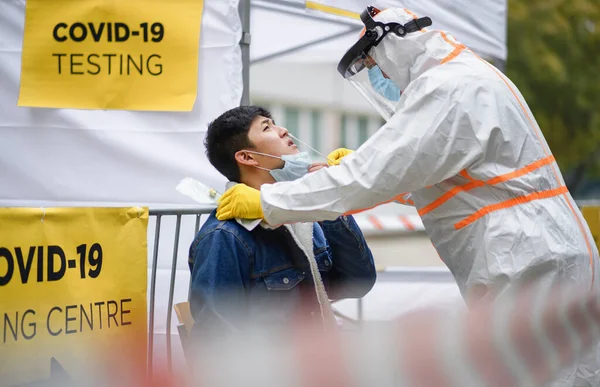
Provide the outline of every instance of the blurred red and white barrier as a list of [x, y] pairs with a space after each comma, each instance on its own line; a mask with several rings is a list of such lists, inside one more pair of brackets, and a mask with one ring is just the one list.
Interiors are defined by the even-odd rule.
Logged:
[[577, 363], [598, 343], [600, 328], [600, 302], [597, 294], [571, 288], [529, 288], [510, 294], [505, 294], [492, 303], [481, 303], [468, 312], [456, 312], [434, 308], [413, 312], [389, 323], [370, 323], [358, 332], [325, 331], [320, 327], [301, 321], [296, 326], [275, 330], [270, 328], [243, 332], [228, 339], [198, 345], [200, 356], [191, 367], [193, 386], [214, 387], [234, 387], [246, 385], [258, 385], [266, 387], [351, 387], [374, 386], [444, 387], [487, 386], [495, 387], [542, 386], [563, 373], [573, 374]]
[[400, 233], [425, 232], [425, 228], [419, 215], [391, 215], [357, 214], [354, 217], [361, 230], [367, 235], [371, 234]]

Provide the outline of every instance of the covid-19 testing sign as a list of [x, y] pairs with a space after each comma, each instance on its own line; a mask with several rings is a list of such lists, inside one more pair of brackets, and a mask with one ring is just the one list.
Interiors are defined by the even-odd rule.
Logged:
[[53, 379], [62, 378], [76, 383], [84, 382], [96, 372], [117, 372], [109, 362], [116, 360], [132, 368], [145, 369], [147, 318], [146, 308], [147, 268], [147, 234], [148, 210], [141, 208], [0, 208], [0, 386], [8, 386], [53, 385], [64, 385]]
[[197, 94], [198, 61], [200, 30], [204, 0], [138, 0], [116, 1], [94, 0], [27, 0], [23, 46], [19, 106], [57, 108], [186, 111], [192, 110]]

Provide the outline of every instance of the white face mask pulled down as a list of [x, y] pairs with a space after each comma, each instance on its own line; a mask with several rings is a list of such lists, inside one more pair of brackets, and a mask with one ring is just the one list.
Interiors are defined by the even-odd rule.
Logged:
[[276, 182], [293, 181], [302, 177], [305, 175], [312, 164], [312, 160], [307, 152], [301, 152], [289, 155], [276, 156], [264, 153], [246, 150], [246, 152], [260, 155], [273, 158], [277, 158], [284, 161], [284, 165], [282, 168], [274, 169], [269, 169], [259, 166], [255, 166], [255, 167], [269, 172]]
[[[257, 168], [268, 171], [275, 180], [276, 182], [293, 181], [302, 177], [309, 172], [308, 170], [313, 163], [310, 155], [306, 152], [301, 152], [289, 155], [276, 156], [264, 153], [247, 150], [246, 152], [279, 159], [284, 160], [284, 165], [282, 168], [274, 169], [269, 169], [258, 166], [255, 167]], [[291, 134], [287, 134], [291, 137], [326, 159], [326, 157], [309, 145], [303, 142]]]

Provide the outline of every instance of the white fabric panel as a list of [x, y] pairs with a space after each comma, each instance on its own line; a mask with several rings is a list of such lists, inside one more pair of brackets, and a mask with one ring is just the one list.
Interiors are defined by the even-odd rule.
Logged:
[[[318, 0], [313, 2], [360, 12], [368, 5], [374, 5], [381, 8], [396, 7], [405, 7], [421, 16], [430, 16], [434, 22], [432, 28], [447, 30], [463, 43], [481, 55], [505, 60], [507, 56], [506, 36], [507, 0], [489, 0], [483, 1], [461, 0]], [[348, 30], [353, 30], [349, 27], [335, 24], [327, 21], [311, 20], [304, 17], [285, 15], [272, 10], [253, 9], [251, 27], [253, 42], [251, 49], [251, 59], [254, 60], [281, 50]], [[357, 29], [337, 39], [309, 47], [300, 51], [281, 57], [281, 61], [305, 63], [321, 62], [336, 63], [350, 46], [355, 43], [362, 25], [361, 21], [343, 18], [344, 21], [355, 23]], [[328, 15], [322, 12], [309, 11], [316, 15]], [[255, 3], [265, 3], [263, 0]]]
[[[302, 9], [285, 6], [278, 7], [267, 1], [252, 1], [251, 14], [251, 27], [252, 43], [250, 47], [250, 56], [252, 61], [268, 55], [274, 54], [298, 45], [308, 43], [321, 38], [348, 30], [348, 26], [334, 24], [328, 21], [320, 21], [307, 15]], [[276, 9], [299, 12], [300, 16], [276, 11]], [[266, 5], [273, 8], [265, 9], [261, 5]], [[306, 52], [312, 50], [309, 48], [301, 52]], [[299, 5], [303, 6], [304, 1], [301, 1]]]
[[446, 30], [456, 37], [459, 41], [484, 56], [506, 60], [507, 56], [506, 40], [507, 6], [506, 0], [489, 0], [483, 1], [461, 0], [381, 0], [382, 3], [387, 3], [389, 7], [398, 4], [402, 4], [408, 9], [420, 16], [428, 16], [432, 18], [433, 24], [431, 28]]
[[0, 0], [0, 118], [0, 180], [4, 183], [0, 187], [0, 205], [86, 205], [92, 202], [131, 203], [150, 205], [192, 203], [188, 198], [176, 192], [175, 187], [182, 178], [189, 176], [222, 190], [226, 181], [207, 163], [202, 143], [207, 123], [226, 110], [239, 105], [242, 92], [242, 66], [240, 48], [241, 26], [238, 10], [238, 0], [205, 0], [199, 59], [198, 95], [193, 111], [185, 113], [21, 108], [17, 107], [19, 84], [21, 52], [25, 13], [25, 0]]
[[506, 21], [507, 5], [506, 0], [490, 0], [477, 2], [470, 0], [347, 0], [342, 3], [336, 0], [318, 0], [310, 2], [360, 13], [370, 4], [380, 9], [396, 7], [405, 8], [411, 11], [420, 17], [429, 16], [433, 22], [431, 28], [445, 30], [451, 33], [460, 41], [480, 54], [505, 60], [507, 55], [506, 48]]

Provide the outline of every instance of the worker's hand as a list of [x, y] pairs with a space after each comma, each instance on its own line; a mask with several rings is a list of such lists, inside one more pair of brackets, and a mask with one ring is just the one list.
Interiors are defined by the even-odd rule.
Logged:
[[329, 166], [335, 165], [339, 165], [341, 161], [342, 158], [354, 152], [354, 151], [349, 149], [343, 148], [339, 148], [331, 152], [327, 157]]
[[323, 168], [328, 167], [328, 164], [326, 163], [314, 163], [309, 167], [308, 172], [310, 173], [315, 172]]
[[263, 214], [261, 203], [260, 191], [243, 184], [237, 184], [224, 193], [219, 200], [216, 217], [220, 220], [227, 220], [235, 218], [248, 219], [263, 219], [264, 215]]

